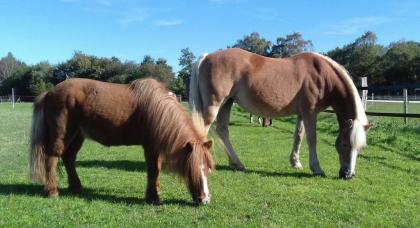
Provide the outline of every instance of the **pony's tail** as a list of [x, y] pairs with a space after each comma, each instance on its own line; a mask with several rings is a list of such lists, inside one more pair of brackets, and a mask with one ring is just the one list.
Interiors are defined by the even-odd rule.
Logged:
[[29, 175], [32, 180], [41, 184], [45, 184], [46, 182], [45, 149], [47, 130], [45, 123], [44, 114], [44, 99], [47, 92], [45, 92], [37, 97], [34, 103], [34, 107], [32, 125], [30, 140]]
[[207, 133], [205, 129], [205, 126], [202, 111], [203, 113], [203, 102], [201, 96], [199, 85], [199, 74], [200, 66], [202, 62], [206, 57], [208, 53], [205, 53], [198, 59], [193, 68], [193, 70], [190, 81], [189, 98], [189, 104], [191, 115], [192, 120], [194, 125], [196, 129], [199, 133], [202, 138], [205, 138]]

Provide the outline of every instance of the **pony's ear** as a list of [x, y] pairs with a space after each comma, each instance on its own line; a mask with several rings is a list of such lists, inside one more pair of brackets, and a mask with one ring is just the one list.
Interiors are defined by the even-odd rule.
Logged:
[[366, 132], [371, 128], [373, 127], [373, 124], [369, 123], [369, 124], [362, 126], [364, 127], [364, 131]]
[[345, 127], [350, 128], [354, 127], [353, 126], [353, 120], [351, 119], [349, 119], [345, 121]]
[[186, 151], [188, 152], [192, 152], [193, 148], [193, 146], [191, 142], [187, 142], [187, 143], [185, 147]]
[[208, 140], [208, 141], [203, 143], [203, 144], [209, 151], [211, 149], [213, 142], [212, 140]]

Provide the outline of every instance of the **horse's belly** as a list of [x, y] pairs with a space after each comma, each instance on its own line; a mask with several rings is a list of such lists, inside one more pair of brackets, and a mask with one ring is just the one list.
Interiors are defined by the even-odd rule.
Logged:
[[239, 94], [235, 97], [235, 101], [242, 107], [249, 112], [256, 115], [267, 117], [275, 117], [286, 116], [291, 115], [296, 113], [296, 106], [294, 100], [279, 99], [274, 97], [270, 98], [260, 97], [254, 94]]

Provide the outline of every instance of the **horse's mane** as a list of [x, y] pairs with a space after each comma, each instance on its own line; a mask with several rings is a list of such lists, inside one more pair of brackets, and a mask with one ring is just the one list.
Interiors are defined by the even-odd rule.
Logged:
[[171, 170], [179, 173], [185, 177], [188, 166], [196, 170], [191, 172], [192, 178], [197, 180], [195, 176], [201, 173], [195, 169], [199, 170], [204, 158], [208, 160], [209, 164], [213, 164], [209, 151], [198, 148], [192, 148], [193, 153], [188, 156], [186, 151], [182, 149], [189, 143], [191, 146], [204, 147], [203, 143], [197, 132], [187, 111], [166, 88], [165, 85], [151, 78], [134, 80], [130, 85], [131, 92], [137, 101], [136, 105], [141, 118], [146, 127], [148, 141], [146, 146], [153, 150], [160, 149], [159, 153], [165, 159], [167, 168]]
[[339, 72], [339, 76], [343, 78], [347, 88], [349, 88], [351, 96], [352, 96], [356, 110], [356, 115], [354, 123], [350, 137], [350, 142], [354, 148], [358, 148], [363, 147], [366, 143], [366, 135], [364, 130], [364, 126], [369, 124], [367, 117], [360, 99], [359, 94], [356, 87], [353, 82], [347, 70], [341, 65], [332, 59], [326, 56], [322, 55], [318, 53], [313, 52], [311, 53], [315, 55], [320, 57], [328, 62], [335, 69]]

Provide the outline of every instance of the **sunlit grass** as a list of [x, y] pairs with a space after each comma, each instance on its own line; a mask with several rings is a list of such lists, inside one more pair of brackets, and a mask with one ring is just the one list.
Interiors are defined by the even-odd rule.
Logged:
[[390, 118], [371, 118], [376, 126], [368, 134], [368, 146], [359, 157], [357, 165], [357, 175], [353, 180], [345, 181], [337, 179], [339, 166], [337, 153], [334, 148], [337, 127], [334, 115], [325, 113], [320, 114], [318, 126], [318, 154], [321, 165], [328, 178], [312, 177], [308, 167], [307, 143], [303, 144], [301, 158], [305, 170], [299, 172], [289, 167], [288, 161], [294, 127], [294, 117], [276, 119], [272, 127], [264, 128], [248, 123], [247, 114], [234, 106], [230, 128], [232, 142], [246, 168], [247, 172], [236, 172], [228, 169], [225, 153], [217, 146], [213, 153], [218, 169], [210, 174], [211, 205], [196, 207], [191, 204], [191, 199], [181, 178], [166, 173], [161, 176], [163, 206], [146, 205], [143, 200], [146, 178], [144, 159], [141, 147], [104, 147], [92, 141], [87, 141], [79, 154], [77, 168], [86, 192], [80, 196], [68, 195], [65, 171], [58, 179], [62, 196], [57, 200], [44, 198], [42, 186], [31, 183], [27, 177], [28, 141], [31, 113], [31, 105], [19, 103], [13, 111], [9, 105], [0, 105], [0, 227], [32, 226], [107, 226], [111, 227], [132, 226], [201, 226], [317, 226], [321, 227], [358, 226], [380, 227], [387, 226], [420, 227], [420, 121], [414, 120], [405, 125]]

